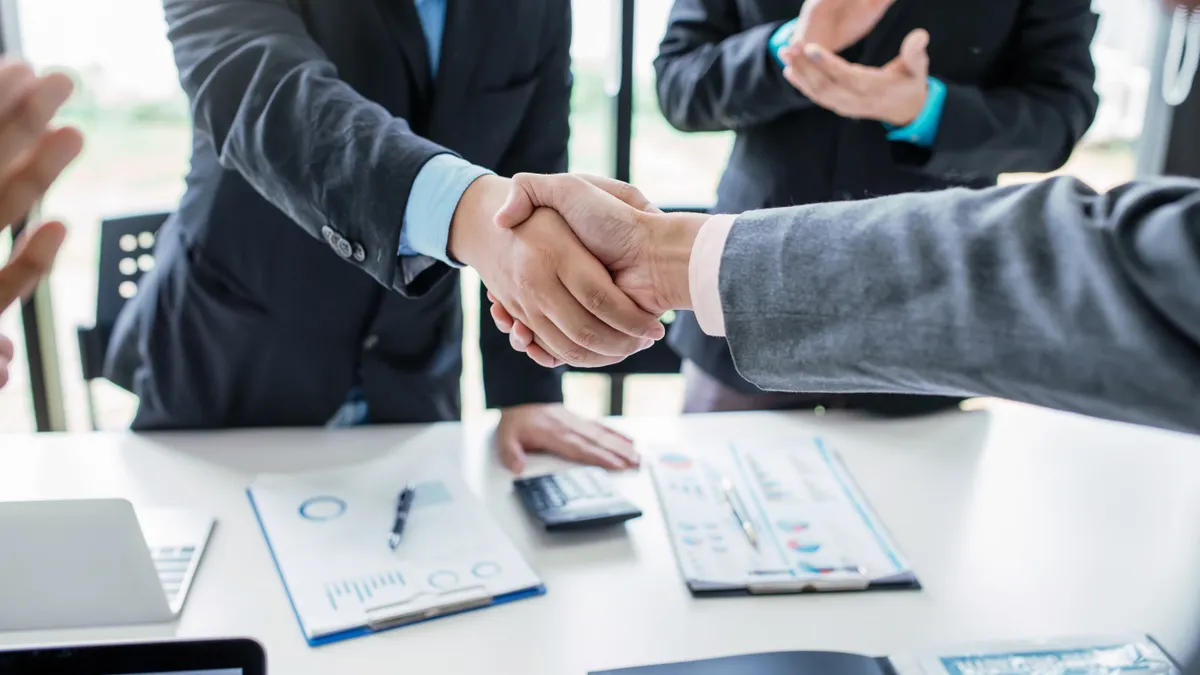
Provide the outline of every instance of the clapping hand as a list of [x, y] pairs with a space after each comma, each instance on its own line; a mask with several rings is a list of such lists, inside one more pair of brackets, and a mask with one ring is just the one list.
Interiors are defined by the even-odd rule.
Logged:
[[929, 58], [926, 52], [930, 36], [921, 28], [910, 33], [903, 41], [900, 54], [883, 67], [871, 67], [850, 63], [822, 44], [813, 42], [794, 42], [780, 51], [780, 57], [786, 65], [784, 75], [787, 81], [816, 104], [846, 118], [878, 120], [898, 127], [907, 126], [917, 117], [924, 106], [928, 91]]
[[895, 0], [806, 0], [803, 4], [796, 23], [791, 43], [794, 47], [806, 44], [818, 44], [835, 53], [841, 51], [865, 38], [874, 28]]
[[[63, 75], [36, 76], [28, 66], [18, 61], [0, 61], [0, 230], [11, 227], [28, 214], [63, 170], [82, 150], [82, 136], [72, 128], [54, 128], [50, 126], [51, 119], [70, 95], [73, 87], [71, 80]], [[58, 221], [28, 228], [14, 244], [10, 259], [0, 270], [0, 313], [20, 298], [26, 296], [49, 270], [65, 237], [65, 226]], [[0, 388], [8, 382], [8, 365], [14, 356], [13, 343], [0, 334]]]

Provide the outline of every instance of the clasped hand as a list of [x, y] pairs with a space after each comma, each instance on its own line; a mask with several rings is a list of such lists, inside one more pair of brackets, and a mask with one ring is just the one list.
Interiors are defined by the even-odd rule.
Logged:
[[[480, 272], [493, 303], [492, 317], [515, 348], [547, 368], [564, 364], [590, 366], [617, 362], [649, 346], [665, 332], [658, 318], [668, 310], [690, 308], [687, 267], [697, 230], [707, 217], [702, 214], [662, 214], [635, 188], [619, 181], [594, 176], [517, 174], [512, 180], [490, 227], [515, 241], [529, 241], [565, 230], [570, 240], [522, 259], [532, 266], [521, 274], [520, 267], [504, 269], [503, 263], [488, 261]], [[548, 266], [576, 276], [581, 289], [569, 294], [589, 301], [576, 309], [563, 291], [534, 291], [532, 265], [550, 262]], [[507, 280], [515, 268], [522, 280]], [[559, 277], [570, 286], [570, 276]], [[603, 302], [593, 301], [602, 292]]]

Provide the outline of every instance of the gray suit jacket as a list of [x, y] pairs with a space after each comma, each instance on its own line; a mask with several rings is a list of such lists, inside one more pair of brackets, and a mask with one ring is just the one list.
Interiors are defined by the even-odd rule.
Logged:
[[1056, 178], [1032, 185], [894, 196], [865, 201], [804, 206], [747, 213], [736, 220], [721, 262], [720, 285], [728, 338], [739, 373], [763, 389], [817, 392], [876, 392], [995, 396], [1106, 418], [1200, 433], [1200, 182], [1181, 179], [1134, 182], [1100, 195], [1073, 178]]
[[[747, 213], [737, 219], [727, 242], [720, 269], [720, 289], [728, 339], [737, 368], [745, 378], [764, 389], [818, 392], [881, 392], [996, 396], [1111, 419], [1200, 433], [1200, 182], [1180, 179], [1133, 182], [1100, 196], [1075, 179], [1058, 178], [1027, 186], [903, 195], [859, 202], [823, 204]], [[1185, 673], [1200, 675], [1199, 653]]]

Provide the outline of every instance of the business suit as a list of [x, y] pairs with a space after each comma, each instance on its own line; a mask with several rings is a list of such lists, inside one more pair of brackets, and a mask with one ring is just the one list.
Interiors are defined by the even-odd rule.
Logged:
[[[156, 268], [120, 319], [107, 362], [110, 377], [142, 396], [134, 429], [322, 425], [332, 417], [356, 383], [361, 386], [373, 422], [423, 422], [458, 418], [462, 323], [457, 276], [450, 267], [424, 255], [399, 256], [402, 220], [414, 182], [429, 159], [450, 152], [502, 174], [566, 170], [570, 84], [570, 8], [568, 0], [520, 0], [500, 6], [480, 0], [453, 0], [449, 5], [439, 67], [433, 77], [417, 13], [412, 1], [352, 0], [165, 0], [166, 18], [183, 86], [192, 104], [196, 134], [187, 194], [159, 238]], [[539, 368], [508, 348], [507, 339], [486, 321], [480, 336], [489, 406], [561, 401], [559, 373]]]
[[[767, 390], [908, 392], [960, 396], [996, 396], [1090, 415], [1200, 434], [1200, 180], [1170, 179], [1132, 183], [1100, 196], [1075, 179], [1059, 178], [1031, 185], [891, 197], [859, 202], [794, 207], [744, 214], [733, 223], [721, 255], [719, 284], [725, 331], [739, 373]], [[853, 274], [854, 285], [840, 282]]]
[[[929, 30], [930, 73], [946, 85], [940, 125], [931, 148], [888, 140], [888, 131], [879, 121], [842, 118], [812, 102], [786, 81], [767, 44], [785, 21], [795, 18], [802, 3], [795, 0], [676, 0], [656, 62], [660, 108], [673, 126], [684, 131], [734, 130], [738, 136], [719, 186], [715, 212], [724, 213], [966, 186], [976, 188], [994, 185], [1000, 172], [1049, 171], [1062, 165], [1093, 119], [1097, 105], [1089, 46], [1096, 23], [1088, 0], [1005, 0], [989, 3], [965, 3], [952, 0], [898, 0], [867, 38], [842, 53], [849, 61], [877, 67], [896, 57], [905, 36], [917, 27]], [[671, 344], [712, 382], [705, 385], [741, 405], [780, 407], [826, 403], [890, 413], [918, 412], [953, 404], [955, 400], [866, 395], [850, 397], [762, 397], [759, 390], [738, 376], [724, 341], [705, 336], [690, 314], [684, 314], [672, 331]]]

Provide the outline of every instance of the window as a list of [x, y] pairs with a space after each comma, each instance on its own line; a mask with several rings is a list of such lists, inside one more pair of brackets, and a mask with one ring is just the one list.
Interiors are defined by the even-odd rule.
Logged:
[[[173, 209], [182, 195], [191, 142], [187, 103], [180, 88], [165, 30], [161, 0], [17, 0], [23, 55], [39, 70], [62, 70], [74, 76], [77, 92], [61, 114], [59, 121], [80, 127], [86, 137], [85, 152], [46, 198], [42, 210], [45, 215], [63, 219], [71, 230], [51, 278], [56, 338], [68, 429], [88, 428], [85, 383], [81, 379], [75, 327], [94, 323], [100, 221], [106, 218]], [[135, 398], [103, 381], [94, 384], [99, 417], [109, 426], [125, 426], [136, 405]]]
[[653, 62], [658, 53], [658, 46], [665, 31], [673, 0], [637, 0], [635, 14], [633, 131], [631, 180], [657, 205], [708, 208], [715, 203], [717, 186], [732, 147], [733, 132], [707, 133], [684, 133], [676, 130], [665, 120], [658, 106]]
[[[1092, 50], [1097, 72], [1096, 90], [1101, 100], [1096, 119], [1066, 165], [1053, 174], [1076, 176], [1098, 190], [1105, 190], [1134, 178], [1136, 167], [1136, 144], [1142, 133], [1151, 76], [1151, 61], [1157, 27], [1157, 8], [1152, 1], [1095, 0], [1094, 8], [1101, 16]], [[1002, 177], [1002, 182], [1021, 182], [1035, 180], [1043, 176], [1035, 174], [1016, 174]]]

